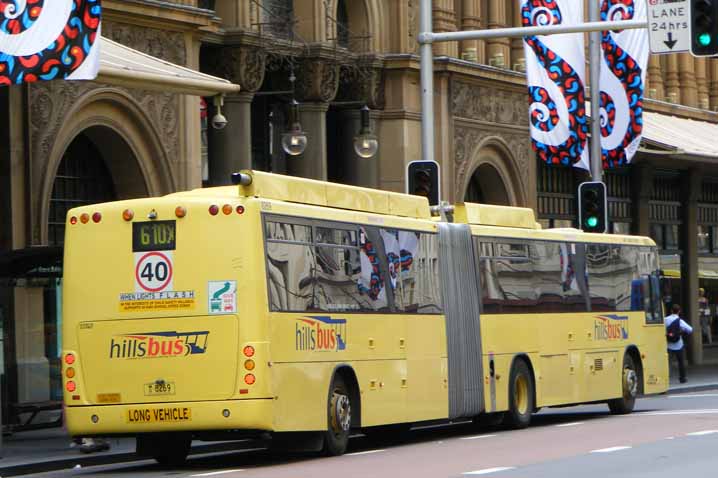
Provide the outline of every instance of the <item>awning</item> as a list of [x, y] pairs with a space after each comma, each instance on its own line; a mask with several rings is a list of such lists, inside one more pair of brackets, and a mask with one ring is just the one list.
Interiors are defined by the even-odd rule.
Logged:
[[643, 142], [649, 146], [655, 146], [677, 155], [697, 156], [718, 159], [718, 124], [684, 118], [648, 111], [644, 111], [643, 116], [644, 123]]
[[[706, 270], [699, 270], [698, 275], [699, 279], [718, 279], [718, 271]], [[663, 277], [668, 278], [677, 279], [681, 279], [681, 273], [679, 270], [663, 269], [662, 272]]]
[[209, 75], [148, 55], [101, 36], [100, 53], [100, 67], [97, 81], [134, 88], [200, 96], [213, 96], [219, 94], [232, 94], [240, 91], [240, 86], [223, 79]]
[[37, 246], [0, 253], [0, 279], [12, 279], [38, 277], [61, 277], [62, 271], [63, 248], [60, 246]]

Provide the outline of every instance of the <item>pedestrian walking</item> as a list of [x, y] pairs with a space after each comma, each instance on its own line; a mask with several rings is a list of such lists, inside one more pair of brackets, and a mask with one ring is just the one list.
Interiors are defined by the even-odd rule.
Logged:
[[671, 310], [672, 314], [665, 317], [664, 322], [666, 329], [667, 345], [669, 356], [675, 357], [678, 362], [680, 383], [684, 383], [687, 381], [686, 374], [686, 368], [683, 336], [691, 334], [693, 331], [692, 327], [680, 318], [681, 306], [674, 303]]
[[699, 288], [698, 309], [699, 312], [702, 336], [704, 343], [712, 344], [711, 316], [708, 298], [706, 297], [704, 288]]

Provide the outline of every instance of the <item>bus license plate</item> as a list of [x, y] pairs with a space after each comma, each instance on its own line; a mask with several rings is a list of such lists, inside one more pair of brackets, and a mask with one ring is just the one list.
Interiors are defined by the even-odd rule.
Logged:
[[146, 396], [169, 395], [175, 395], [175, 382], [153, 382], [144, 385], [144, 393]]
[[161, 408], [131, 408], [127, 410], [127, 422], [130, 424], [140, 424], [162, 422], [166, 423], [187, 422], [191, 421], [191, 409], [188, 407], [165, 407]]

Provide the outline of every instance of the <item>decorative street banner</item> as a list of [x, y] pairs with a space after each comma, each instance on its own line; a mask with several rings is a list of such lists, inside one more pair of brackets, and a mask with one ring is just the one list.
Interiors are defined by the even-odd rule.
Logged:
[[[530, 100], [530, 129], [533, 147], [539, 158], [548, 164], [572, 166], [589, 169], [588, 130], [585, 101], [585, 58], [583, 33], [524, 37], [524, 47], [526, 58], [527, 78]], [[583, 2], [575, 0], [519, 0], [523, 26], [571, 25], [583, 23]]]
[[[649, 50], [648, 29], [637, 29], [612, 32], [602, 31], [602, 58], [600, 82], [600, 109], [602, 160], [604, 168], [613, 168], [629, 163], [637, 151], [641, 139], [643, 123], [643, 97]], [[642, 0], [592, 0], [601, 2], [601, 21], [646, 20], [646, 2]]]
[[100, 0], [0, 0], [0, 85], [10, 85], [57, 79], [79, 80], [96, 78], [99, 67], [99, 48], [101, 7]]

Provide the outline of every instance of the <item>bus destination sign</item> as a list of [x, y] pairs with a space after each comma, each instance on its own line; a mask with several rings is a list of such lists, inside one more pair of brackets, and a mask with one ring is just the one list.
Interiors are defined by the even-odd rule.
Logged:
[[165, 221], [137, 222], [133, 223], [133, 252], [175, 250], [176, 246], [176, 225], [174, 220], [169, 220]]

